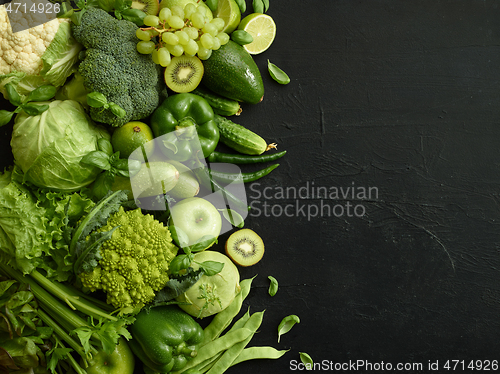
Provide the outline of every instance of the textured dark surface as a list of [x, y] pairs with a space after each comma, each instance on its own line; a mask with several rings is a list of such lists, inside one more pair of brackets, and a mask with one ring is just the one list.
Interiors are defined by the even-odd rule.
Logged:
[[[288, 152], [278, 168], [260, 182], [248, 186], [248, 197], [255, 207], [245, 225], [255, 230], [266, 243], [266, 254], [259, 264], [241, 270], [242, 279], [258, 274], [245, 305], [252, 311], [266, 310], [262, 327], [250, 345], [267, 345], [290, 350], [281, 360], [249, 362], [230, 369], [228, 373], [282, 373], [294, 371], [294, 360], [299, 363], [299, 352], [308, 352], [315, 362], [350, 363], [363, 359], [373, 364], [422, 363], [423, 369], [402, 372], [428, 372], [428, 365], [439, 360], [441, 373], [447, 360], [491, 360], [500, 360], [500, 261], [499, 257], [500, 125], [500, 12], [497, 0], [409, 1], [338, 0], [320, 1], [274, 1], [267, 12], [277, 21], [277, 36], [269, 51], [254, 57], [263, 75], [266, 91], [262, 104], [243, 106], [243, 114], [234, 120], [250, 128]], [[357, 193], [373, 186], [371, 199], [357, 194], [330, 200], [313, 197], [311, 186], [328, 188], [355, 188]], [[358, 206], [357, 212], [366, 211], [363, 217], [328, 215], [325, 207], [314, 217], [307, 217], [308, 209], [313, 213], [324, 205]], [[284, 87], [271, 80], [267, 72], [267, 58], [288, 73], [292, 82]], [[296, 313], [302, 321], [277, 342], [277, 327], [283, 316]], [[279, 280], [279, 291], [273, 298], [267, 294], [268, 274]], [[279, 188], [304, 189], [298, 198], [279, 196]], [[7, 129], [1, 129], [5, 150], [8, 146]], [[227, 234], [219, 239], [221, 249]]]

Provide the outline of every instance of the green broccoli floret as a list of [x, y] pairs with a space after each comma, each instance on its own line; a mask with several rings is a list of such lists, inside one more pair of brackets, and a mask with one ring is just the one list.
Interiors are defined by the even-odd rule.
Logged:
[[122, 206], [119, 211], [109, 218], [106, 225], [97, 230], [103, 233], [117, 227], [110, 238], [103, 243], [100, 249], [102, 255], [98, 265], [90, 272], [83, 272], [79, 274], [83, 286], [92, 291], [101, 289], [107, 294], [107, 302], [122, 311], [126, 308], [141, 308], [154, 299], [156, 292], [164, 288], [169, 279], [167, 272], [171, 261], [176, 256], [178, 249], [173, 243], [168, 228], [148, 214], [143, 214], [140, 209], [125, 211]]
[[151, 55], [145, 55], [138, 53], [136, 47], [138, 40], [135, 34], [138, 27], [130, 21], [117, 19], [102, 9], [89, 7], [83, 14], [79, 25], [73, 25], [73, 37], [84, 46], [85, 50], [81, 55], [81, 61], [79, 67], [79, 72], [83, 77], [83, 84], [89, 92], [99, 92], [105, 95], [108, 101], [117, 104], [127, 113], [123, 118], [119, 118], [108, 109], [96, 108], [90, 108], [90, 114], [93, 120], [118, 127], [132, 120], [140, 120], [150, 115], [159, 104], [161, 90], [163, 89], [160, 77], [160, 67], [152, 61]]

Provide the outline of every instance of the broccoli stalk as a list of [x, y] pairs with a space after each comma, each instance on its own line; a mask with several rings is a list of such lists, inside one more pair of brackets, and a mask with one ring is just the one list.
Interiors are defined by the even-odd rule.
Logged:
[[[46, 325], [52, 328], [57, 337], [61, 342], [61, 346], [68, 345], [81, 357], [82, 366], [69, 354], [67, 358], [68, 362], [78, 374], [86, 374], [85, 368], [89, 367], [91, 358], [102, 352], [111, 355], [114, 351], [121, 336], [130, 339], [126, 325], [132, 323], [135, 318], [119, 318], [109, 313], [109, 307], [103, 308], [106, 304], [92, 298], [71, 287], [48, 279], [35, 269], [28, 275], [24, 275], [19, 271], [7, 265], [5, 261], [0, 261], [0, 273], [19, 282], [28, 284], [39, 304], [38, 315]], [[83, 318], [89, 318], [89, 322]], [[71, 337], [76, 334], [76, 338]], [[93, 322], [97, 319], [98, 323]]]

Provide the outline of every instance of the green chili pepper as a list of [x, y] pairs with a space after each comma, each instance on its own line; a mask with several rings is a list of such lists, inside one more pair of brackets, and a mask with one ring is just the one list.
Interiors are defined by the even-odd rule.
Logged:
[[207, 158], [208, 162], [219, 163], [246, 164], [262, 163], [265, 162], [274, 161], [284, 156], [287, 151], [283, 151], [274, 153], [266, 153], [259, 155], [254, 156], [250, 155], [245, 155], [226, 153], [214, 151]]
[[[190, 93], [180, 93], [168, 97], [153, 113], [151, 119], [151, 128], [156, 138], [169, 133], [175, 133], [174, 141], [168, 144], [164, 141], [161, 149], [164, 154], [171, 159], [182, 162], [195, 158], [197, 149], [193, 149], [193, 138], [197, 136], [203, 153], [203, 157], [206, 157], [212, 153], [218, 143], [220, 137], [218, 127], [214, 119], [214, 113], [212, 108], [208, 102], [203, 98], [197, 95]], [[193, 133], [189, 129], [193, 124], [197, 131]]]
[[269, 174], [273, 170], [279, 166], [279, 164], [275, 164], [263, 169], [255, 172], [243, 173], [235, 174], [237, 173], [227, 173], [210, 170], [212, 177], [220, 182], [225, 183], [230, 183], [236, 181], [243, 181], [243, 183], [252, 182], [257, 180]]
[[192, 358], [196, 357], [198, 344], [203, 340], [203, 330], [199, 324], [189, 315], [174, 305], [166, 305], [151, 308], [140, 312], [136, 317], [135, 321], [131, 327], [130, 332], [133, 338], [129, 342], [131, 348], [134, 353], [146, 367], [155, 372], [167, 373], [174, 371], [183, 369]]

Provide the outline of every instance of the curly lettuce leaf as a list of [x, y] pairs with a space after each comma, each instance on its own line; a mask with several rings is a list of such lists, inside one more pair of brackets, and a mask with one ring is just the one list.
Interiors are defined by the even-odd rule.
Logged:
[[93, 205], [92, 200], [80, 194], [74, 193], [62, 193], [46, 192], [39, 190], [32, 191], [25, 186], [12, 180], [7, 184], [9, 170], [0, 176], [0, 208], [0, 249], [6, 256], [10, 265], [26, 274], [36, 269], [44, 269], [48, 278], [60, 281], [66, 281], [71, 276], [73, 261], [69, 253], [69, 246], [63, 235], [70, 220], [75, 222], [90, 210]]

